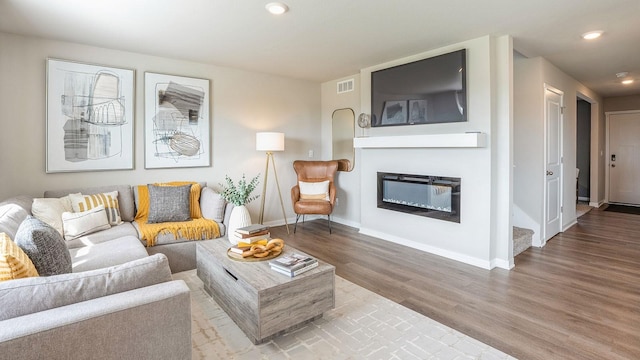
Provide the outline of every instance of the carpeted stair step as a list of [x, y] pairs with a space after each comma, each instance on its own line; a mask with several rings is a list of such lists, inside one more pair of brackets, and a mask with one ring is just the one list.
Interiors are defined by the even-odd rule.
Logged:
[[534, 232], [530, 229], [520, 228], [513, 226], [513, 239], [514, 243], [513, 250], [514, 257], [521, 253], [527, 249], [532, 246], [532, 239]]

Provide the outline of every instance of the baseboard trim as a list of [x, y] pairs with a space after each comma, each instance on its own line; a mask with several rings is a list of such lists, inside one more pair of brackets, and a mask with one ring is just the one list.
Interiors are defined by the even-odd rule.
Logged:
[[291, 218], [286, 218], [287, 223], [285, 225], [285, 221], [282, 219], [272, 221], [264, 222], [263, 221], [263, 225], [269, 226], [271, 227], [288, 225], [290, 229], [291, 233], [293, 230], [292, 226], [295, 224], [295, 217]]
[[360, 228], [360, 224], [361, 223], [352, 221], [337, 217], [332, 217], [332, 220], [333, 222], [348, 226], [356, 228]]
[[393, 235], [366, 228], [360, 228], [359, 232], [362, 234], [374, 237], [409, 247], [429, 253], [478, 267], [489, 270], [498, 265], [498, 261], [488, 261], [451, 251], [413, 241]]
[[515, 266], [513, 258], [509, 260], [499, 259], [495, 259], [491, 260], [492, 269], [493, 268], [499, 268], [507, 270], [512, 270]]
[[[332, 222], [356, 228], [359, 228], [360, 224], [352, 221], [336, 217], [331, 217]], [[305, 221], [319, 220], [318, 219], [326, 221], [327, 219], [326, 215], [310, 215], [305, 215]], [[280, 220], [269, 221], [264, 223], [264, 225], [271, 226], [284, 226], [285, 224], [284, 220], [280, 219]], [[295, 217], [287, 218], [287, 222], [289, 226], [291, 231], [293, 231], [291, 227], [295, 225]], [[302, 216], [299, 220], [300, 224], [302, 221]]]
[[589, 206], [596, 208], [598, 208], [605, 204], [605, 202], [604, 201], [601, 201], [597, 202], [589, 202]]
[[577, 219], [574, 219], [573, 221], [563, 227], [562, 232], [564, 232], [570, 228], [571, 227], [577, 224]]

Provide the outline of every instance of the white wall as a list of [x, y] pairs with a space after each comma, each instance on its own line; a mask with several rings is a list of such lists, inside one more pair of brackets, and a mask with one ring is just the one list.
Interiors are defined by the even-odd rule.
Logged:
[[[176, 180], [192, 180], [205, 181], [217, 188], [227, 174], [236, 179], [244, 173], [249, 177], [264, 173], [265, 154], [255, 151], [255, 131], [280, 131], [286, 134], [286, 151], [275, 154], [277, 169], [287, 216], [294, 219], [289, 193], [296, 180], [291, 164], [293, 160], [305, 158], [309, 148], [321, 151], [320, 127], [321, 109], [320, 84], [217, 66], [107, 49], [0, 33], [0, 125], [2, 129], [0, 148], [0, 199], [19, 194], [41, 196], [45, 189], [62, 189], [77, 186], [119, 184], [144, 184], [150, 182]], [[136, 96], [134, 134], [134, 170], [45, 174], [45, 65], [47, 57], [136, 69]], [[143, 88], [144, 71], [211, 79], [212, 167], [144, 170], [144, 123]], [[282, 223], [282, 213], [272, 172], [268, 181], [265, 216], [265, 223]], [[259, 209], [259, 201], [253, 201], [249, 207], [255, 222]]]
[[544, 96], [542, 74], [542, 58], [528, 59], [517, 55], [514, 59], [514, 197], [514, 215], [513, 222], [514, 226], [530, 229], [534, 231], [533, 243], [539, 246], [542, 230], [543, 206], [542, 198], [544, 182], [542, 174], [544, 168], [543, 164], [544, 144]]
[[[332, 123], [332, 115], [335, 110], [349, 108], [353, 110], [355, 115], [354, 124], [355, 136], [360, 136], [361, 130], [356, 124], [357, 118], [360, 113], [360, 74], [354, 75], [323, 83], [321, 87], [322, 105], [322, 137], [323, 139], [322, 160], [331, 159], [332, 155], [331, 138], [332, 131], [331, 127]], [[360, 160], [360, 150], [354, 152], [353, 170], [349, 172], [338, 172], [336, 177], [337, 195], [338, 200], [332, 214], [332, 219], [337, 222], [356, 227], [360, 227], [360, 208], [359, 187], [361, 167]], [[354, 79], [354, 91], [345, 93], [337, 94], [337, 83], [348, 79]]]
[[513, 268], [513, 255], [512, 207], [513, 203], [513, 39], [509, 36], [502, 36], [497, 38], [490, 38], [491, 42], [492, 56], [491, 62], [492, 68], [492, 131], [493, 135], [492, 148], [492, 194], [491, 251], [490, 258], [492, 263], [489, 267]]
[[640, 110], [640, 94], [638, 95], [633, 95], [614, 97], [603, 98], [604, 105], [603, 108], [603, 112], [621, 111]]
[[[592, 101], [592, 133], [599, 136], [592, 136], [592, 152], [597, 158], [592, 160], [592, 172], [599, 175], [603, 170], [602, 163], [604, 159], [598, 151], [604, 147], [602, 135], [604, 118], [602, 112], [602, 98], [598, 95], [560, 70], [544, 58], [528, 59], [521, 56], [515, 59], [514, 73], [515, 86], [514, 101], [515, 119], [514, 130], [514, 163], [515, 167], [514, 176], [514, 225], [533, 229], [535, 233], [534, 245], [544, 245], [541, 237], [543, 224], [543, 199], [544, 165], [543, 153], [544, 139], [544, 88], [545, 84], [564, 92], [563, 137], [563, 202], [562, 228], [566, 229], [576, 223], [575, 205], [576, 201], [575, 180], [576, 156], [576, 101], [579, 95]], [[603, 189], [600, 176], [592, 177], [592, 188]], [[596, 194], [598, 200], [602, 195]]]
[[[370, 113], [370, 75], [373, 71], [465, 48], [467, 52], [468, 121], [463, 123], [436, 124], [377, 128], [370, 129], [370, 136], [448, 133], [461, 133], [469, 131], [480, 131], [488, 134], [488, 143], [486, 148], [460, 149], [363, 149], [359, 158], [360, 174], [361, 232], [486, 268], [495, 266], [508, 267], [512, 259], [509, 249], [510, 220], [508, 215], [510, 206], [510, 155], [500, 156], [494, 152], [510, 148], [510, 99], [511, 73], [509, 68], [511, 61], [511, 41], [509, 37], [498, 39], [487, 36], [419, 54], [361, 70], [361, 112]], [[398, 172], [457, 177], [462, 178], [461, 219], [460, 224], [395, 212], [377, 208], [376, 199], [377, 184], [376, 171]], [[494, 182], [507, 184], [505, 189], [498, 189]], [[497, 134], [506, 134], [506, 138], [501, 140], [496, 139]], [[500, 218], [506, 210], [506, 219]]]

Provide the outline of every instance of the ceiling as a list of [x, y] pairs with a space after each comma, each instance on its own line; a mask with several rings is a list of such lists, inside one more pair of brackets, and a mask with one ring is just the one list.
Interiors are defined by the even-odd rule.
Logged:
[[[515, 50], [528, 57], [542, 56], [571, 76], [604, 97], [640, 94], [640, 0], [374, 0], [284, 0], [291, 10], [282, 16], [271, 15], [265, 9], [266, 0], [0, 0], [0, 31], [225, 66], [320, 82], [333, 80], [358, 73], [360, 69], [448, 45], [486, 35], [512, 35]], [[586, 42], [580, 35], [590, 30], [604, 30], [601, 39]], [[623, 87], [615, 74], [626, 70], [636, 82]]]

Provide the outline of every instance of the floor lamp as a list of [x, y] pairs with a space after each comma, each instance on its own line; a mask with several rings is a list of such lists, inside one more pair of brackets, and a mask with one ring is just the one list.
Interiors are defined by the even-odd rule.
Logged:
[[256, 151], [266, 151], [266, 162], [264, 176], [262, 195], [259, 219], [259, 223], [262, 224], [264, 216], [264, 207], [265, 201], [269, 167], [269, 163], [272, 163], [273, 170], [279, 195], [280, 202], [285, 223], [288, 235], [290, 233], [288, 225], [285, 211], [276, 170], [275, 161], [273, 155], [273, 151], [284, 151], [284, 133], [270, 132], [260, 132], [256, 134]]

